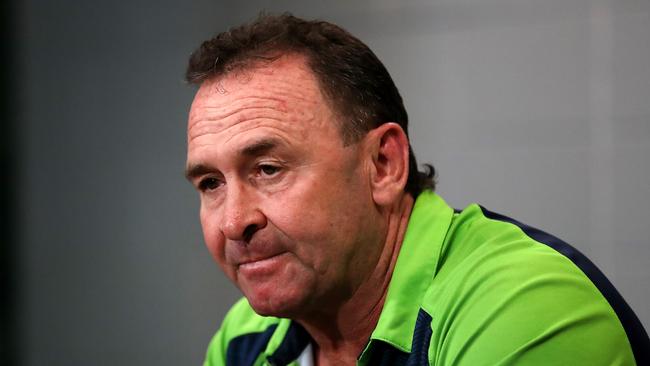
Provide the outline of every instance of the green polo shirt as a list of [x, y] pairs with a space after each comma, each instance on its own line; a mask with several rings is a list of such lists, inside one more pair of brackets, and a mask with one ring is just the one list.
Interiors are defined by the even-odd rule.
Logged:
[[[378, 323], [359, 358], [358, 365], [635, 365], [635, 357], [640, 365], [648, 360], [649, 341], [641, 323], [611, 284], [593, 264], [575, 249], [555, 237], [474, 204], [457, 213], [434, 192], [424, 192], [416, 200]], [[311, 340], [304, 329], [292, 320], [258, 316], [242, 298], [229, 312], [209, 346], [204, 366], [229, 365], [296, 365], [295, 360]]]

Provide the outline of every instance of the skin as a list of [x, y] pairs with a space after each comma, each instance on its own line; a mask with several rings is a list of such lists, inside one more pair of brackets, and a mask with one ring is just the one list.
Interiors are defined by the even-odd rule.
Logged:
[[301, 55], [286, 55], [268, 64], [254, 66], [206, 81], [201, 86], [191, 107], [188, 126], [187, 177], [201, 194], [200, 218], [207, 247], [217, 263], [242, 292], [257, 313], [293, 319], [301, 323], [314, 339], [315, 360], [318, 365], [353, 364], [369, 337], [377, 322], [414, 199], [403, 191], [408, 173], [408, 144], [404, 132], [395, 123], [388, 123], [370, 132], [357, 143], [344, 147], [339, 129], [341, 121], [321, 92], [316, 79]]

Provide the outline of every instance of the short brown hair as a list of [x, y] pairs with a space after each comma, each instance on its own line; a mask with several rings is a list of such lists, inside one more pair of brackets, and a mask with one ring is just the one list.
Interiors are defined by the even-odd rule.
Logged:
[[[233, 28], [206, 41], [191, 55], [185, 77], [189, 83], [200, 84], [206, 80], [226, 73], [235, 68], [245, 67], [256, 61], [272, 60], [286, 53], [296, 53], [306, 56], [310, 67], [314, 73], [324, 94], [329, 100], [332, 106], [344, 120], [340, 126], [343, 142], [349, 144], [356, 142], [371, 130], [386, 122], [394, 122], [400, 125], [408, 136], [408, 116], [397, 88], [385, 67], [371, 50], [361, 41], [340, 27], [324, 21], [308, 21], [286, 13], [281, 15], [262, 14], [253, 22]], [[435, 189], [433, 165], [425, 164], [425, 171], [419, 171], [412, 149], [409, 144], [409, 175], [405, 191], [416, 197], [423, 189]]]

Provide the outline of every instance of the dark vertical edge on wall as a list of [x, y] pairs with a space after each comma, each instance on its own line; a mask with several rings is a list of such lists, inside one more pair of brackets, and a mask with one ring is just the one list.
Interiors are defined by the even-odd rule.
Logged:
[[0, 34], [2, 34], [1, 52], [2, 66], [0, 70], [0, 165], [1, 178], [0, 201], [0, 265], [0, 366], [19, 365], [17, 346], [17, 309], [16, 302], [17, 282], [16, 274], [17, 270], [16, 257], [17, 252], [16, 243], [16, 165], [16, 100], [14, 90], [14, 78], [16, 66], [15, 54], [16, 42], [16, 25], [14, 16], [15, 0], [0, 1]]

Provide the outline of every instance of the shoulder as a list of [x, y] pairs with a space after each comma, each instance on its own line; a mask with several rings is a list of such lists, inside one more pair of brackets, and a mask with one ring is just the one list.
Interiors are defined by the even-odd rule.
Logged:
[[207, 351], [204, 366], [225, 365], [230, 352], [232, 354], [234, 350], [240, 347], [245, 347], [251, 352], [255, 347], [260, 354], [265, 348], [267, 344], [278, 324], [280, 319], [272, 317], [264, 317], [255, 313], [245, 298], [242, 298], [232, 306], [223, 320], [220, 328], [210, 342]]
[[599, 271], [589, 262], [593, 268], [581, 268], [575, 261], [584, 257], [576, 250], [554, 237], [503, 216], [489, 212], [477, 205], [473, 205], [455, 216], [444, 246], [439, 270], [425, 298], [425, 308], [433, 317], [432, 350], [440, 364], [514, 363], [519, 364], [616, 364], [634, 361], [624, 328], [612, 306], [586, 272]]

